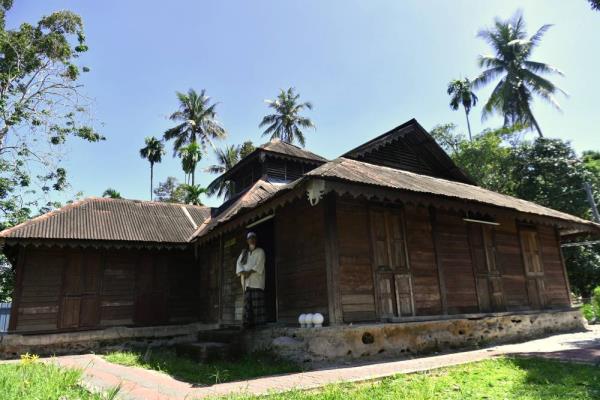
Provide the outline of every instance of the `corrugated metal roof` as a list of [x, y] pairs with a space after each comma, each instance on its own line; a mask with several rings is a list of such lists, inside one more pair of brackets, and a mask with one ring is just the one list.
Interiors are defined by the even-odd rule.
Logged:
[[304, 175], [307, 177], [333, 179], [382, 187], [443, 196], [507, 208], [522, 212], [560, 219], [572, 222], [590, 225], [600, 229], [600, 225], [584, 219], [527, 201], [510, 196], [498, 193], [476, 186], [396, 169], [362, 162], [341, 157], [318, 167]]
[[277, 153], [299, 158], [324, 162], [328, 161], [326, 158], [294, 145], [277, 139], [273, 139], [266, 143], [259, 146], [258, 148], [265, 150], [270, 152]]
[[[55, 239], [65, 239], [173, 243], [186, 243], [197, 227], [201, 225], [210, 215], [210, 207], [186, 205], [171, 203], [103, 198], [87, 198], [32, 219], [16, 226], [0, 232], [0, 238]], [[184, 208], [190, 215], [185, 214]]]
[[269, 199], [275, 194], [283, 190], [293, 187], [294, 182], [287, 184], [274, 183], [263, 180], [258, 180], [253, 186], [236, 199], [233, 199], [227, 208], [217, 215], [205, 221], [190, 238], [190, 240], [203, 235], [209, 232], [217, 226], [234, 218], [242, 211], [247, 209], [251, 209], [263, 203]]

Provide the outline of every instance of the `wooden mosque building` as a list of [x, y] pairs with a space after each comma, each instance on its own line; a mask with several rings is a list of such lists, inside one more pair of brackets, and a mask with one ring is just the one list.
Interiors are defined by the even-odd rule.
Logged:
[[101, 329], [113, 326], [160, 326], [201, 321], [227, 327], [242, 324], [242, 291], [234, 268], [247, 231], [255, 231], [267, 256], [266, 296], [269, 322], [276, 326], [296, 324], [299, 313], [323, 313], [326, 325], [433, 320], [455, 315], [570, 309], [570, 290], [560, 245], [565, 237], [600, 232], [597, 224], [529, 202], [483, 189], [472, 182], [414, 119], [331, 160], [278, 140], [259, 147], [219, 178], [231, 183], [235, 194], [218, 208], [120, 199], [87, 198], [0, 232], [1, 249], [16, 270], [16, 283], [9, 331], [13, 333], [43, 333]]

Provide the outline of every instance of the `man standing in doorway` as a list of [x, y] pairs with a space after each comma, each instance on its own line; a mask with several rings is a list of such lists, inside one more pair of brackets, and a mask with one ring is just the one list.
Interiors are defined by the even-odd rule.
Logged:
[[266, 320], [264, 287], [265, 289], [265, 254], [262, 248], [257, 247], [257, 235], [253, 232], [249, 232], [246, 237], [247, 241], [247, 248], [244, 249], [238, 258], [236, 266], [236, 274], [240, 277], [242, 286], [244, 293], [243, 326], [249, 328], [259, 325], [264, 324]]

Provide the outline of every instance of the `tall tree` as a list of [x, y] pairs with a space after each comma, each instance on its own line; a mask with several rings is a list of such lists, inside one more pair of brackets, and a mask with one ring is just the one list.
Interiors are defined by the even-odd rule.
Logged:
[[477, 104], [478, 98], [472, 90], [472, 85], [468, 77], [463, 79], [457, 79], [453, 80], [448, 84], [447, 93], [451, 96], [450, 107], [454, 110], [458, 110], [461, 105], [462, 105], [465, 111], [466, 118], [469, 136], [469, 139], [472, 140], [472, 133], [469, 118], [469, 114], [472, 108]]
[[181, 160], [182, 164], [182, 168], [185, 174], [189, 177], [191, 177], [191, 186], [195, 185], [195, 173], [197, 164], [201, 160], [202, 156], [202, 150], [197, 142], [193, 142], [179, 149], [179, 153]]
[[543, 25], [532, 37], [527, 37], [524, 19], [520, 13], [516, 13], [511, 19], [505, 21], [497, 19], [493, 28], [481, 30], [478, 36], [490, 44], [495, 54], [491, 55], [479, 56], [479, 66], [486, 69], [472, 82], [475, 89], [493, 82], [496, 78], [501, 77], [484, 106], [483, 113], [484, 118], [495, 112], [504, 116], [504, 126], [518, 123], [532, 127], [536, 129], [540, 137], [544, 136], [541, 129], [531, 110], [532, 96], [536, 95], [560, 110], [560, 106], [554, 97], [557, 92], [564, 92], [540, 74], [563, 74], [557, 68], [541, 62], [530, 60], [533, 51], [540, 43], [543, 36], [552, 25]]
[[257, 148], [253, 145], [252, 141], [245, 141], [240, 147], [239, 154], [239, 158], [242, 159], [244, 158], [254, 151]]
[[[241, 147], [236, 145], [230, 145], [223, 148], [215, 150], [215, 157], [218, 163], [208, 167], [206, 171], [213, 174], [222, 174], [232, 168], [240, 159]], [[234, 193], [235, 189], [232, 182], [222, 179], [222, 176], [218, 176], [207, 188], [207, 194], [211, 196], [215, 195], [220, 196], [224, 196], [225, 199], [229, 199]]]
[[179, 183], [175, 177], [167, 177], [166, 181], [160, 182], [157, 187], [154, 191], [155, 199], [162, 202], [181, 203], [185, 203], [185, 194], [182, 187]]
[[266, 115], [259, 125], [260, 128], [267, 127], [263, 133], [263, 136], [270, 135], [271, 140], [277, 138], [288, 143], [293, 144], [296, 140], [303, 148], [305, 145], [305, 137], [302, 129], [316, 127], [310, 119], [302, 116], [301, 113], [304, 109], [312, 110], [312, 104], [309, 102], [299, 102], [300, 95], [295, 92], [295, 88], [291, 87], [286, 90], [281, 89], [276, 99], [266, 101], [269, 107], [274, 110], [273, 114]]
[[148, 160], [150, 164], [150, 200], [154, 199], [153, 198], [153, 168], [155, 163], [159, 163], [162, 161], [162, 157], [165, 153], [163, 143], [155, 137], [154, 136], [150, 137], [145, 137], [145, 147], [140, 149], [140, 156], [143, 158]]
[[181, 186], [185, 195], [185, 202], [189, 204], [196, 205], [203, 205], [201, 200], [201, 196], [207, 192], [207, 189], [198, 185], [191, 185], [185, 184]]
[[193, 89], [189, 89], [187, 93], [175, 92], [180, 103], [179, 110], [171, 114], [170, 119], [181, 123], [167, 130], [164, 134], [164, 139], [168, 141], [174, 139], [173, 149], [175, 155], [186, 145], [194, 143], [200, 143], [204, 151], [207, 143], [214, 147], [213, 140], [225, 138], [226, 132], [216, 119], [216, 103], [210, 103], [210, 97], [207, 96], [204, 88], [199, 94]]
[[107, 188], [103, 193], [102, 197], [106, 197], [114, 199], [121, 199], [122, 197], [120, 193], [116, 190], [112, 188]]

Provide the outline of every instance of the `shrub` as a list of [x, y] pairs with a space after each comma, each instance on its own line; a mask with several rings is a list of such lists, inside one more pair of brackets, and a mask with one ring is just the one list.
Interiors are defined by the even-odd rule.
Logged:
[[583, 315], [589, 323], [594, 323], [600, 321], [600, 286], [594, 289], [592, 293], [593, 293], [589, 303], [583, 305], [581, 309]]

